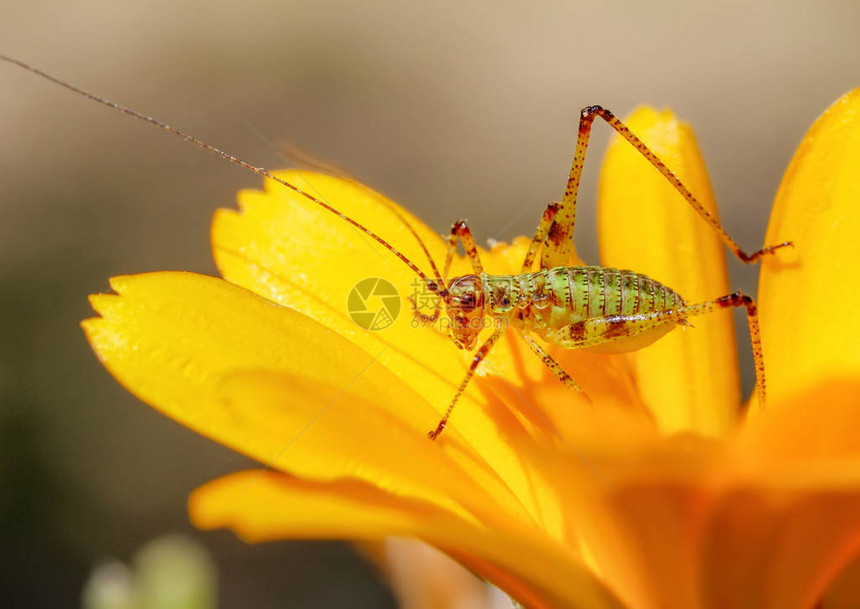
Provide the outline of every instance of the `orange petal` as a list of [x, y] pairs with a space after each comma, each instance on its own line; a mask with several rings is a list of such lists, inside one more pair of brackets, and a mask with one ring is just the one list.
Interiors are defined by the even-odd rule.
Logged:
[[860, 375], [860, 297], [860, 212], [857, 205], [860, 200], [860, 88], [837, 100], [815, 123], [806, 134], [788, 168], [777, 195], [766, 238], [767, 244], [790, 240], [795, 247], [764, 260], [759, 286], [759, 305], [770, 402], [776, 405], [790, 395], [823, 379]]
[[848, 562], [860, 552], [860, 440], [856, 432], [860, 423], [860, 381], [850, 379], [827, 381], [759, 413], [745, 424], [732, 448], [738, 482], [729, 487], [713, 510], [706, 528], [703, 570], [705, 597], [715, 599], [711, 606], [797, 608], [813, 607]]
[[251, 471], [234, 474], [212, 482], [199, 489], [191, 496], [189, 509], [194, 523], [201, 528], [229, 527], [247, 541], [262, 541], [298, 537], [319, 538], [374, 539], [392, 535], [417, 537], [443, 550], [463, 556], [466, 564], [530, 607], [542, 608], [559, 607], [622, 607], [614, 598], [581, 563], [563, 553], [560, 547], [546, 545], [540, 536], [524, 537], [515, 533], [473, 525], [435, 507], [388, 494], [359, 483], [344, 481], [321, 484], [312, 484], [269, 472], [258, 477], [258, 472]]
[[[616, 136], [609, 148], [601, 171], [598, 214], [602, 264], [641, 272], [677, 291], [690, 303], [719, 297], [729, 292], [723, 247], [713, 231], [655, 168], [630, 145]], [[642, 396], [653, 412], [660, 427], [667, 432], [690, 429], [710, 435], [724, 435], [735, 423], [739, 402], [738, 368], [732, 314], [726, 310], [692, 319], [693, 327], [676, 329], [653, 345], [630, 354]], [[648, 145], [699, 199], [706, 209], [716, 216], [716, 206], [704, 164], [691, 129], [682, 123], [669, 111], [658, 112], [646, 107], [636, 111], [627, 122], [630, 129]]]
[[[685, 434], [653, 442], [631, 443], [626, 452], [616, 447], [599, 452], [587, 447], [582, 449], [606, 483], [556, 456], [560, 471], [571, 472], [556, 481], [588, 555], [592, 556], [599, 572], [627, 605], [635, 607], [738, 607], [811, 608], [850, 560], [860, 552], [860, 459], [838, 459], [849, 450], [851, 430], [856, 428], [846, 401], [834, 408], [820, 407], [822, 432], [795, 408], [781, 408], [773, 415], [797, 417], [796, 422], [783, 421], [775, 434], [800, 427], [804, 421], [813, 439], [805, 461], [797, 447], [789, 456], [789, 438], [780, 446], [766, 432], [764, 425], [728, 452], [723, 443]], [[831, 453], [824, 446], [828, 439], [835, 441]]]
[[685, 433], [666, 440], [652, 433], [652, 437], [625, 438], [626, 445], [619, 441], [606, 447], [588, 446], [584, 438], [572, 440], [581, 454], [589, 460], [592, 471], [582, 469], [579, 456], [555, 455], [555, 469], [557, 490], [565, 499], [569, 518], [575, 525], [585, 554], [589, 557], [604, 580], [627, 606], [639, 609], [657, 609], [663, 607], [698, 607], [695, 532], [709, 497], [708, 483], [714, 463], [719, 463], [719, 443]]
[[724, 495], [711, 511], [704, 528], [700, 577], [705, 608], [804, 609], [814, 606], [839, 573], [860, 549], [860, 490], [796, 489], [779, 486], [761, 487], [742, 485]]
[[860, 557], [857, 557], [839, 576], [827, 591], [821, 603], [821, 609], [856, 609], [860, 604]]
[[860, 459], [860, 384], [860, 379], [853, 378], [841, 379], [835, 378], [815, 385], [781, 400], [774, 408], [768, 408], [749, 419], [739, 432], [735, 449], [744, 461], [758, 467], [777, 468], [782, 471], [794, 471], [797, 477], [804, 471], [819, 478], [837, 471], [842, 465]]

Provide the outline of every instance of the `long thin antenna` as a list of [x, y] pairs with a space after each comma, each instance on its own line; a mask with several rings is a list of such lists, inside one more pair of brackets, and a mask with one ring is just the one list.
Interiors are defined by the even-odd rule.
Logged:
[[386, 198], [362, 183], [354, 179], [350, 179], [357, 185], [363, 188], [376, 197], [378, 201], [384, 205], [405, 227], [414, 237], [424, 253], [430, 265], [438, 283], [442, 284], [444, 289], [444, 279], [433, 259], [428, 247], [417, 231], [402, 213], [390, 202]]
[[[328, 204], [262, 168], [254, 166], [234, 156], [154, 118], [119, 104], [113, 101], [85, 91], [47, 73], [16, 59], [0, 54], [0, 60], [13, 64], [82, 96], [118, 111], [151, 124], [158, 128], [181, 138], [223, 159], [283, 185], [308, 199], [362, 231], [396, 256], [426, 283], [429, 290], [435, 292], [440, 291], [439, 285], [425, 274], [411, 261], [386, 241], [358, 222]], [[440, 290], [444, 294], [444, 286]]]
[[429, 249], [414, 227], [398, 209], [395, 205], [386, 198], [364, 184], [354, 175], [334, 164], [318, 157], [291, 142], [283, 140], [276, 144], [269, 141], [256, 127], [246, 120], [247, 125], [283, 159], [299, 167], [339, 178], [350, 182], [366, 191], [389, 210], [414, 237], [425, 254], [436, 279], [437, 283], [444, 286], [444, 280], [430, 253]]

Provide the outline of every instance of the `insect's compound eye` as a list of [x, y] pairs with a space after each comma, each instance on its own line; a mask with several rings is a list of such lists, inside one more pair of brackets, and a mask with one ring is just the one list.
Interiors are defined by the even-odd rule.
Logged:
[[460, 307], [465, 310], [471, 310], [475, 308], [476, 303], [476, 299], [474, 293], [467, 292], [460, 297], [459, 302]]

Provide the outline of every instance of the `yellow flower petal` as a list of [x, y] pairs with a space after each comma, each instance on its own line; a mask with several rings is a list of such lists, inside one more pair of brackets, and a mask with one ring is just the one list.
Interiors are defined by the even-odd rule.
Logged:
[[[436, 412], [417, 394], [354, 345], [299, 313], [280, 307], [223, 280], [187, 273], [157, 273], [113, 279], [112, 285], [119, 295], [94, 295], [93, 304], [102, 317], [83, 322], [92, 346], [111, 373], [139, 398], [192, 429], [274, 467], [317, 478], [362, 477], [400, 492], [451, 504], [452, 493], [482, 501], [477, 481], [492, 486], [484, 499], [490, 507], [496, 501], [517, 503], [488, 467], [453, 431], [444, 451], [426, 439], [425, 430], [436, 422]], [[276, 384], [257, 381], [252, 370], [267, 370], [291, 377]], [[450, 455], [466, 464], [471, 473], [467, 476]], [[376, 404], [386, 404], [398, 417]], [[402, 454], [411, 454], [411, 460], [403, 461]]]
[[[714, 232], [692, 209], [663, 176], [626, 142], [615, 136], [607, 153], [601, 173], [598, 211], [602, 264], [641, 272], [677, 291], [690, 303], [711, 299], [729, 293], [723, 247]], [[691, 320], [694, 327], [676, 329], [656, 343], [630, 355], [643, 398], [655, 414], [659, 427], [667, 432], [690, 429], [710, 435], [723, 435], [734, 425], [739, 403], [739, 391], [734, 332], [731, 312], [722, 311]], [[679, 177], [709, 211], [716, 216], [716, 207], [707, 174], [691, 129], [667, 111], [659, 112], [649, 108], [639, 108], [626, 123]]]
[[524, 537], [511, 533], [500, 535], [498, 531], [465, 522], [435, 507], [396, 497], [369, 486], [347, 481], [324, 484], [312, 484], [269, 472], [258, 477], [257, 471], [237, 473], [212, 482], [196, 491], [191, 497], [189, 507], [194, 523], [201, 528], [229, 527], [246, 540], [253, 541], [299, 538], [327, 538], [374, 539], [391, 535], [416, 537], [442, 549], [456, 553], [457, 558], [504, 589], [529, 607], [542, 608], [572, 607], [605, 608], [622, 607], [586, 568], [564, 552], [560, 546], [550, 547], [538, 536]]
[[778, 404], [794, 393], [828, 378], [860, 375], [860, 286], [860, 215], [857, 211], [860, 200], [860, 93], [860, 88], [842, 97], [817, 120], [803, 139], [784, 177], [777, 195], [765, 242], [793, 241], [795, 247], [763, 261], [759, 290], [759, 302], [770, 404]]
[[[267, 426], [267, 432], [284, 440], [279, 453], [270, 456], [266, 462], [299, 476], [315, 480], [333, 480], [347, 475], [365, 480], [383, 489], [437, 503], [465, 518], [471, 517], [488, 525], [502, 517], [504, 511], [520, 512], [525, 517], [526, 511], [492, 470], [464, 445], [456, 431], [445, 445], [432, 443], [427, 437], [416, 414], [427, 405], [414, 406], [393, 393], [373, 395], [402, 411], [402, 417], [397, 417], [364, 396], [355, 395], [352, 388], [361, 382], [361, 376], [347, 388], [338, 390], [335, 401], [316, 392], [320, 389], [301, 377], [268, 371], [240, 372], [225, 381], [225, 400], [234, 415], [255, 430]], [[306, 395], [312, 398], [303, 400], [314, 406], [300, 412], [301, 421], [313, 421], [295, 433], [295, 423], [281, 413], [288, 402], [294, 411]]]

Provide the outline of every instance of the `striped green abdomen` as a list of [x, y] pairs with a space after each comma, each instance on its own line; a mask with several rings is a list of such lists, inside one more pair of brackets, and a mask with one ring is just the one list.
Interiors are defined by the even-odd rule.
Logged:
[[589, 318], [646, 313], [677, 308], [685, 303], [676, 292], [644, 275], [635, 272], [597, 266], [580, 267], [558, 267], [515, 276], [482, 276], [484, 290], [487, 298], [487, 310], [491, 316], [509, 318], [511, 325], [535, 330], [560, 328]]

